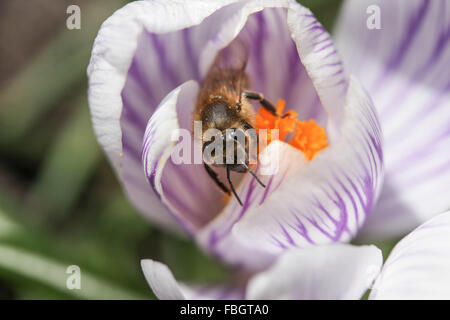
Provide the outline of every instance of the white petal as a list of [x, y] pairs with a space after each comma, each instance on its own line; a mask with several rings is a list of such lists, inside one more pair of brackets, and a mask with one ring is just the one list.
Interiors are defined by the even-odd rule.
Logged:
[[[244, 40], [249, 48], [250, 54], [247, 69], [251, 79], [251, 90], [262, 92], [269, 101], [275, 102], [280, 98], [285, 99], [287, 108], [294, 110], [298, 113], [299, 119], [309, 119], [313, 118], [322, 125], [326, 124], [327, 116], [310, 75], [315, 73], [314, 68], [325, 70], [325, 66], [336, 62], [337, 55], [331, 55], [326, 59], [320, 60], [321, 65], [313, 66], [309, 64], [307, 70], [303, 64], [303, 50], [297, 48], [296, 41], [306, 47], [308, 44], [313, 46], [314, 41], [305, 38], [305, 36], [293, 39], [292, 31], [304, 26], [289, 25], [289, 19], [298, 20], [291, 18], [291, 11], [303, 13], [308, 16], [300, 20], [307, 25], [314, 21], [317, 28], [319, 24], [314, 17], [310, 17], [311, 13], [297, 4], [291, 3], [293, 9], [279, 8], [268, 8], [250, 15], [238, 37]], [[311, 36], [321, 40], [323, 45], [327, 45], [326, 41], [331, 41], [329, 35], [322, 29], [318, 28], [310, 31]], [[339, 82], [340, 73], [333, 81]], [[332, 69], [329, 74], [335, 73], [337, 69]], [[309, 58], [304, 58], [306, 63]], [[317, 55], [323, 58], [322, 54]]]
[[185, 295], [183, 294], [181, 289], [174, 277], [172, 273], [166, 265], [159, 262], [148, 259], [141, 261], [141, 266], [144, 273], [146, 279], [153, 291], [156, 296], [161, 300], [182, 300], [186, 299]]
[[234, 300], [243, 298], [242, 290], [230, 284], [226, 285], [220, 285], [200, 286], [202, 285], [191, 286], [177, 282], [169, 268], [165, 264], [149, 259], [141, 260], [141, 266], [146, 279], [154, 293], [160, 300], [182, 300], [186, 299], [193, 300]]
[[[88, 71], [89, 79], [89, 98], [93, 122], [97, 136], [123, 183], [128, 195], [136, 207], [156, 222], [174, 228], [173, 221], [167, 211], [153, 194], [142, 172], [140, 157], [142, 139], [148, 119], [165, 96], [176, 87], [191, 79], [199, 80], [206, 71], [211, 60], [217, 52], [233, 40], [245, 24], [249, 15], [266, 7], [289, 6], [287, 1], [254, 1], [233, 3], [233, 0], [201, 1], [196, 0], [185, 3], [177, 1], [141, 1], [131, 3], [119, 10], [103, 24], [95, 42]], [[183, 127], [191, 127], [185, 119], [178, 119]], [[311, 91], [306, 88], [303, 93], [306, 98]], [[312, 99], [310, 105], [311, 109], [318, 104]]]
[[301, 60], [310, 77], [324, 107], [328, 115], [327, 130], [331, 141], [338, 138], [342, 121], [344, 121], [344, 109], [345, 101], [348, 85], [348, 76], [344, 68], [340, 57], [330, 36], [309, 10], [297, 4], [292, 4], [288, 14], [287, 21]]
[[89, 85], [89, 100], [95, 129], [100, 142], [110, 158], [117, 171], [120, 166], [120, 155], [122, 150], [120, 125], [119, 121], [122, 108], [121, 92], [125, 84], [127, 74], [138, 45], [139, 38], [143, 31], [152, 32], [157, 34], [180, 30], [199, 23], [214, 11], [232, 1], [191, 1], [188, 6], [177, 1], [155, 1], [138, 1], [131, 3], [120, 9], [104, 22], [95, 40], [90, 63], [88, 67]]
[[[237, 3], [223, 8], [208, 17], [197, 26], [178, 32], [161, 35], [155, 40], [154, 34], [145, 34], [139, 44], [136, 55], [131, 66], [122, 96], [124, 101], [124, 111], [122, 117], [122, 126], [124, 130], [123, 142], [125, 148], [125, 159], [127, 151], [136, 158], [139, 138], [141, 135], [140, 120], [151, 115], [146, 131], [153, 133], [144, 135], [144, 143], [148, 144], [150, 139], [158, 142], [165, 152], [154, 146], [150, 148], [144, 146], [144, 158], [153, 158], [144, 164], [151, 184], [180, 224], [191, 233], [213, 218], [224, 205], [223, 195], [210, 178], [201, 164], [177, 165], [167, 161], [174, 146], [169, 140], [173, 130], [180, 128], [191, 130], [195, 102], [192, 97], [178, 101], [178, 91], [172, 89], [181, 85], [182, 81], [192, 78], [201, 81], [201, 75], [205, 73], [211, 61], [219, 50], [228, 45], [239, 33], [246, 24], [248, 16], [263, 9], [265, 5], [274, 6], [287, 5], [284, 1], [252, 1]], [[159, 104], [160, 116], [152, 115], [155, 109], [149, 106], [149, 97], [143, 93], [156, 90], [166, 93], [173, 91], [164, 98], [164, 102]], [[155, 46], [154, 41], [158, 41], [156, 57], [167, 74], [153, 70], [148, 66], [150, 57], [149, 53]], [[252, 41], [248, 46], [254, 46], [257, 41], [264, 41], [263, 37], [251, 38], [251, 32], [246, 28], [240, 36], [247, 37]], [[159, 123], [172, 116], [177, 117], [167, 121], [172, 121], [171, 129], [157, 130]], [[153, 86], [149, 85], [157, 81], [163, 82]], [[137, 97], [142, 92], [141, 104]], [[144, 186], [139, 185], [140, 191], [146, 190]], [[278, 10], [269, 16], [281, 14]], [[195, 69], [184, 71], [187, 66]], [[151, 105], [159, 100], [153, 98]], [[251, 16], [253, 22], [259, 19]], [[191, 45], [186, 49], [186, 42]], [[167, 54], [162, 56], [161, 51]], [[297, 64], [302, 65], [298, 59]], [[253, 47], [253, 52], [258, 51]], [[188, 52], [193, 51], [185, 57]]]
[[[245, 205], [241, 208], [233, 198], [222, 213], [201, 231], [197, 238], [201, 245], [219, 257], [231, 263], [259, 269], [271, 263], [275, 255], [289, 247], [345, 241], [353, 237], [361, 226], [377, 197], [382, 179], [382, 161], [381, 140], [377, 118], [367, 94], [353, 80], [353, 86], [349, 90], [349, 81], [330, 36], [309, 11], [296, 3], [290, 1], [287, 16], [279, 15], [287, 19], [288, 27], [307, 75], [308, 80], [302, 78], [304, 83], [311, 81], [321, 101], [316, 107], [323, 106], [328, 115], [327, 129], [331, 144], [309, 166], [300, 152], [286, 145], [280, 145], [280, 170], [273, 176], [266, 179], [267, 189], [260, 188], [251, 176], [247, 176], [239, 185], [238, 192]], [[256, 251], [258, 258], [249, 258], [246, 250]], [[302, 107], [302, 96], [292, 103]], [[268, 64], [276, 75], [277, 64]], [[275, 148], [276, 142], [272, 148], [267, 148], [266, 153]], [[230, 235], [235, 224], [234, 235]], [[269, 14], [264, 19], [270, 20]]]
[[[94, 128], [98, 139], [123, 184], [130, 199], [138, 209], [158, 224], [174, 229], [178, 227], [168, 212], [153, 194], [141, 167], [140, 153], [145, 126], [149, 117], [164, 96], [176, 86], [168, 87], [167, 81], [170, 77], [170, 70], [165, 72], [158, 67], [168, 58], [164, 53], [162, 60], [158, 53], [158, 45], [162, 40], [155, 35], [166, 34], [196, 25], [219, 8], [233, 2], [225, 0], [201, 1], [197, 0], [191, 1], [187, 4], [179, 1], [163, 0], [135, 1], [120, 9], [104, 22], [95, 41], [88, 70], [89, 82], [89, 101]], [[171, 66], [175, 70], [186, 77], [187, 58], [179, 56], [178, 65]], [[147, 68], [141, 68], [132, 60], [138, 57], [142, 57], [146, 58]], [[154, 35], [155, 43], [148, 48], [148, 42], [140, 41], [150, 34]], [[157, 80], [149, 87], [143, 87], [139, 81], [145, 81], [149, 79]], [[175, 54], [189, 56], [189, 50], [176, 50]], [[176, 37], [183, 37], [182, 32], [175, 36], [167, 36], [169, 41]], [[124, 103], [134, 107], [124, 110]], [[130, 71], [136, 77], [129, 77]]]
[[[337, 30], [337, 44], [347, 65], [357, 76], [370, 93], [380, 116], [380, 120], [385, 139], [385, 165], [386, 171], [385, 186], [381, 193], [379, 201], [362, 232], [365, 237], [388, 237], [407, 232], [426, 220], [450, 207], [449, 187], [450, 183], [450, 93], [450, 82], [446, 71], [450, 62], [450, 3], [445, 0], [428, 1], [424, 0], [364, 0], [346, 1], [341, 14]], [[368, 25], [379, 7], [381, 29], [368, 29]]]
[[359, 299], [372, 284], [379, 272], [382, 264], [382, 255], [380, 250], [374, 246], [355, 246], [343, 244], [336, 244], [327, 246], [312, 247], [303, 249], [293, 249], [282, 255], [276, 263], [266, 271], [260, 273], [250, 279], [246, 295], [247, 299]]
[[[260, 187], [252, 177], [246, 177], [239, 186], [237, 191], [244, 203], [242, 208], [233, 200], [222, 213], [198, 234], [198, 239], [203, 246], [220, 257], [232, 263], [240, 262], [252, 268], [263, 267], [271, 262], [273, 257], [292, 247], [301, 247], [347, 241], [353, 237], [362, 225], [376, 200], [382, 181], [382, 160], [381, 139], [376, 116], [370, 99], [357, 81], [352, 78], [349, 86], [340, 138], [323, 150], [310, 162], [305, 161], [301, 152], [282, 142], [274, 142], [264, 152], [262, 157], [273, 152], [268, 158], [276, 158], [279, 147], [279, 171], [273, 176], [262, 176], [267, 188]], [[257, 259], [248, 252], [259, 252]], [[227, 250], [231, 246], [242, 250]]]
[[[246, 41], [253, 55], [250, 59], [249, 72], [259, 89], [263, 85], [263, 93], [273, 94], [275, 80], [281, 76], [293, 82], [278, 85], [281, 94], [288, 93], [294, 108], [299, 107], [305, 108], [303, 115], [319, 115], [320, 105], [308, 76], [297, 76], [296, 72], [306, 74], [298, 57], [294, 43], [290, 37], [286, 17], [286, 10], [273, 8], [258, 12], [266, 6], [289, 6], [285, 1], [251, 1], [237, 3], [220, 9], [196, 26], [182, 31], [155, 36], [153, 33], [145, 33], [141, 36], [130, 68], [122, 95], [124, 107], [121, 120], [123, 134], [124, 154], [125, 182], [129, 182], [130, 198], [140, 195], [144, 200], [149, 188], [142, 182], [135, 163], [140, 153], [140, 138], [143, 133], [144, 119], [149, 118], [162, 97], [185, 80], [198, 77], [206, 72], [208, 65], [218, 50], [226, 46], [238, 35]], [[211, 184], [201, 165], [175, 166], [169, 162], [165, 165], [170, 151], [166, 152], [163, 162], [157, 161], [160, 174], [158, 178], [160, 185], [157, 194], [162, 195], [165, 188], [164, 204], [174, 213], [176, 219], [189, 231], [197, 229], [219, 212], [220, 207], [223, 203], [216, 186]], [[190, 101], [177, 110], [177, 127], [190, 129], [193, 109], [193, 105]], [[279, 51], [285, 48], [292, 66], [285, 65], [284, 71], [292, 75], [288, 77], [279, 72], [283, 68], [274, 68], [274, 64], [268, 59], [280, 55]], [[161, 155], [157, 147], [143, 149], [148, 152], [145, 157], [152, 156], [158, 159]], [[302, 103], [292, 100], [291, 92], [302, 91]], [[158, 130], [166, 138], [158, 136], [159, 141], [167, 142], [171, 132], [167, 130]], [[147, 172], [153, 185], [158, 187], [151, 175], [155, 168], [151, 167]], [[259, 76], [259, 69], [264, 69], [264, 77]], [[149, 121], [149, 125], [158, 125], [158, 121]], [[275, 34], [270, 31], [276, 29], [282, 32]], [[149, 68], [155, 64], [159, 65], [158, 68]], [[166, 71], [160, 73], [161, 68]], [[167, 150], [172, 148], [167, 145]]]
[[372, 299], [450, 299], [450, 212], [446, 212], [435, 217], [420, 226], [403, 239], [394, 247], [373, 287], [370, 297]]

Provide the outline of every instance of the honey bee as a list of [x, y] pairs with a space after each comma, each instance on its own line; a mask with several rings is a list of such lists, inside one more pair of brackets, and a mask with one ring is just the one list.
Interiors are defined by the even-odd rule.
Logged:
[[[255, 113], [249, 100], [256, 100], [266, 109], [278, 117], [275, 107], [260, 93], [249, 91], [250, 83], [249, 77], [245, 70], [247, 65], [248, 51], [244, 43], [235, 41], [225, 50], [219, 51], [200, 88], [197, 99], [193, 120], [202, 122], [202, 151], [213, 141], [205, 139], [205, 131], [209, 129], [216, 129], [220, 134], [214, 139], [220, 139], [223, 146], [223, 158], [214, 157], [214, 152], [207, 160], [204, 153], [204, 167], [211, 178], [223, 192], [231, 195], [229, 188], [222, 183], [211, 166], [220, 167], [226, 167], [227, 179], [232, 192], [242, 207], [242, 202], [236, 192], [230, 177], [230, 171], [242, 172], [249, 172], [261, 186], [266, 187], [249, 166], [249, 136], [245, 140], [245, 144], [241, 143], [236, 138], [239, 132], [246, 132], [254, 127]], [[233, 160], [225, 159], [226, 150], [227, 146], [232, 146], [237, 151], [243, 151], [244, 157], [235, 156]], [[234, 152], [237, 156], [240, 152]]]

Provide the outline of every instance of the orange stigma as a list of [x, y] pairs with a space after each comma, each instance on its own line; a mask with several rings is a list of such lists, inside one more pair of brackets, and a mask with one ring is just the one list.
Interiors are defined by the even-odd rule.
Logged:
[[283, 114], [286, 102], [282, 99], [278, 99], [276, 107], [276, 111], [278, 115], [282, 115], [282, 117], [277, 117], [263, 107], [260, 108], [256, 116], [256, 121], [255, 126], [257, 130], [263, 129], [267, 129], [267, 139], [263, 135], [258, 138], [265, 139], [267, 145], [276, 138], [271, 136], [271, 129], [279, 129], [278, 139], [284, 141], [291, 132], [292, 136], [287, 142], [292, 146], [300, 150], [304, 153], [307, 160], [311, 160], [323, 149], [328, 146], [326, 131], [312, 119], [308, 121], [301, 121], [297, 119], [297, 112], [290, 110]]

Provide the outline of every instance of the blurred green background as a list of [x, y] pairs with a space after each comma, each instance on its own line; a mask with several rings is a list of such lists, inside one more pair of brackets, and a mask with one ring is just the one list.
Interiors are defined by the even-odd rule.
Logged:
[[[189, 281], [212, 282], [226, 280], [227, 270], [203, 254], [187, 239], [181, 239], [157, 229], [139, 215], [127, 200], [93, 134], [87, 102], [87, 85], [86, 70], [93, 41], [102, 21], [127, 2], [123, 0], [1, 0], [0, 5], [0, 249], [0, 299], [145, 299], [154, 298], [140, 270], [140, 259], [148, 257], [167, 263], [178, 279]], [[310, 0], [300, 2], [309, 7], [330, 32], [341, 2], [337, 0]], [[72, 3], [81, 7], [81, 30], [67, 30], [66, 25], [66, 9]], [[81, 290], [67, 290], [66, 285], [66, 268], [72, 264], [81, 267]]]

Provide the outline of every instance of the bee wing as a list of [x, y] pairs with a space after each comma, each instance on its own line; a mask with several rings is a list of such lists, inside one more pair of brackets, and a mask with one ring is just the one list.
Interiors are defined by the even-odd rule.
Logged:
[[241, 92], [243, 88], [249, 87], [249, 80], [245, 72], [248, 58], [248, 49], [245, 42], [238, 38], [225, 48], [219, 51], [207, 75], [206, 80], [207, 83], [219, 83], [227, 88], [228, 92], [232, 92], [239, 101], [240, 101]]
[[247, 64], [248, 56], [248, 47], [242, 39], [238, 38], [231, 43], [226, 47], [219, 51], [215, 59], [211, 68], [211, 71], [236, 70], [240, 70], [244, 72]]

